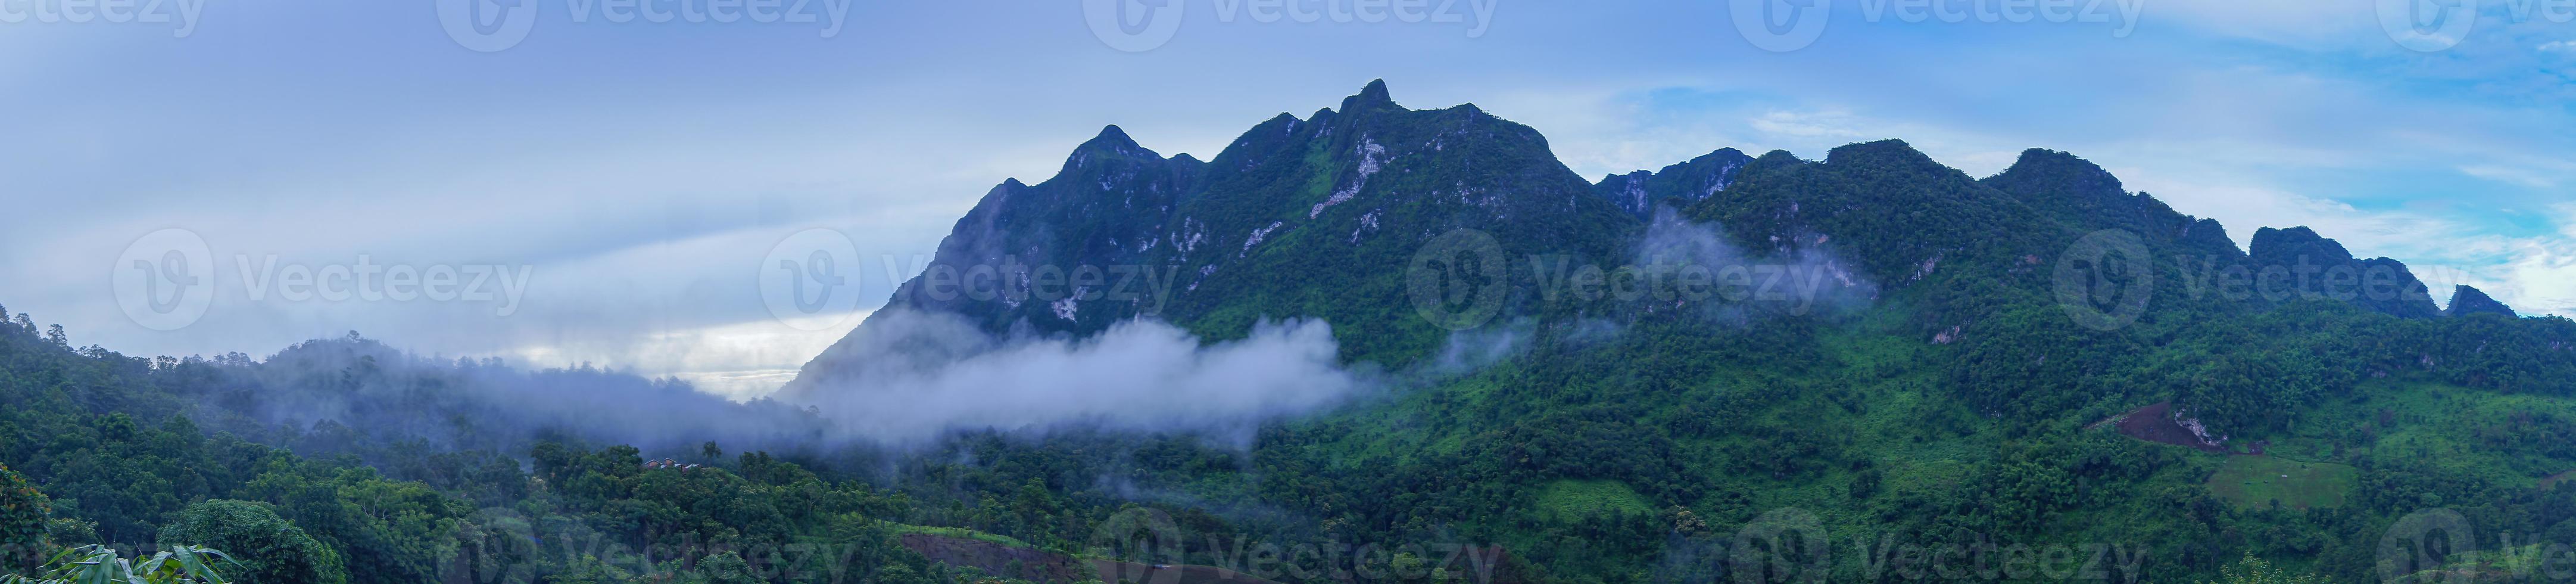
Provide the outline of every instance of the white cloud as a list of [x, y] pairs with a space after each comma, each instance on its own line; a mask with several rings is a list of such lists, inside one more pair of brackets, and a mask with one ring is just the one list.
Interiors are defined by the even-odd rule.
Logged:
[[2561, 40], [2559, 41], [2548, 42], [2537, 46], [2536, 49], [2542, 52], [2550, 52], [2571, 55], [2576, 55], [2576, 40]]
[[675, 376], [706, 392], [738, 401], [767, 396], [793, 379], [797, 366], [815, 357], [843, 337], [865, 318], [867, 313], [806, 316], [792, 320], [760, 320], [698, 328], [580, 340], [578, 344], [531, 346], [510, 351], [512, 358], [533, 367], [569, 367], [585, 363], [651, 377]]
[[1749, 124], [1754, 129], [1778, 137], [1807, 141], [1818, 139], [1848, 141], [1866, 140], [1871, 137], [1856, 118], [1847, 111], [1837, 110], [1801, 111], [1771, 111], [1755, 118]]
[[2552, 188], [2557, 185], [2556, 179], [2542, 173], [2530, 169], [2496, 165], [2472, 165], [2459, 167], [2460, 172], [2471, 176], [2542, 189]]
[[1318, 320], [1260, 323], [1243, 339], [1205, 344], [1188, 332], [1156, 320], [1130, 320], [1087, 339], [992, 337], [954, 314], [887, 311], [825, 354], [814, 377], [781, 399], [814, 406], [844, 430], [883, 441], [900, 443], [935, 437], [953, 429], [1043, 430], [1069, 424], [1094, 424], [1112, 429], [1140, 431], [1232, 431], [1245, 440], [1252, 425], [1272, 417], [1307, 412], [1337, 404], [1376, 383], [1342, 366], [1330, 326]]
[[2516, 251], [2517, 258], [2506, 267], [2510, 285], [2505, 296], [2498, 297], [2525, 314], [2544, 312], [2576, 318], [2576, 204], [2565, 204], [2554, 209], [2555, 214], [2563, 218], [2559, 223], [2559, 237], [2527, 239]]
[[2472, 285], [2523, 313], [2576, 316], [2576, 205], [2559, 207], [2557, 214], [2567, 218], [2558, 233], [2525, 237], [2500, 236], [2473, 222], [2409, 210], [2363, 210], [2341, 202], [2247, 182], [2226, 182], [2228, 177], [2176, 178], [2182, 175], [2139, 168], [2112, 169], [2132, 188], [2152, 192], [2182, 212], [2220, 219], [2240, 246], [2249, 245], [2252, 234], [2261, 227], [2309, 226], [2364, 257], [2388, 256], [2404, 261], [2444, 304], [2453, 285]]

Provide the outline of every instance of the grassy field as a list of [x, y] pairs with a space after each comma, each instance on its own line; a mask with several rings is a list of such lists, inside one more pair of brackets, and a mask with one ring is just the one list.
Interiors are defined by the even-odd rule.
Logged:
[[2301, 509], [2342, 506], [2359, 482], [2359, 473], [2354, 467], [2338, 464], [2304, 462], [2265, 455], [2231, 456], [2206, 483], [2213, 494], [2240, 506], [2257, 507], [2270, 506], [2275, 500], [2284, 507]]
[[921, 534], [960, 539], [976, 540], [1016, 548], [1033, 548], [1035, 547], [1017, 539], [1005, 536], [960, 528], [925, 526], [895, 523], [886, 523], [886, 527], [895, 534]]

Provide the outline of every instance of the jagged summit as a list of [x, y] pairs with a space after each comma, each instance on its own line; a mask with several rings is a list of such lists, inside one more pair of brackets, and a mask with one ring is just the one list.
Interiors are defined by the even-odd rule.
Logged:
[[2013, 195], [2019, 202], [2048, 214], [2063, 223], [2087, 229], [2126, 229], [2150, 240], [2176, 244], [2174, 252], [2190, 256], [2238, 259], [2246, 255], [2216, 221], [2184, 215], [2146, 193], [2129, 193], [2118, 178], [2100, 166], [2068, 152], [2036, 148], [2025, 150], [2013, 165], [1999, 174], [1980, 180], [1982, 184]]
[[1867, 161], [1876, 162], [1902, 162], [1919, 165], [1947, 168], [1901, 139], [1890, 138], [1874, 141], [1849, 144], [1829, 150], [1824, 162], [1832, 164]]
[[1594, 185], [1595, 191], [1613, 202], [1634, 217], [1648, 218], [1657, 205], [1670, 203], [1676, 208], [1682, 208], [1714, 196], [1732, 185], [1739, 172], [1755, 160], [1733, 147], [1720, 149], [1685, 162], [1667, 166], [1659, 171], [1636, 171], [1623, 175], [1608, 175]]
[[2099, 165], [2067, 152], [2040, 148], [2032, 148], [2024, 151], [2012, 166], [1987, 181], [1991, 183], [2014, 183], [2045, 180], [2057, 182], [2061, 188], [2084, 193], [2125, 193], [2121, 181]]
[[[1757, 156], [1726, 147], [1668, 166], [1587, 180], [1565, 167], [1539, 132], [1469, 105], [1421, 111], [1396, 105], [1382, 79], [1305, 119], [1283, 112], [1250, 128], [1204, 161], [1186, 154], [1164, 158], [1112, 124], [1074, 150], [1062, 172], [1035, 186], [1011, 179], [996, 187], [943, 240], [933, 262], [963, 271], [980, 266], [1139, 266], [1157, 269], [1143, 296], [980, 299], [918, 294], [933, 282], [918, 277], [900, 287], [887, 308], [957, 313], [988, 332], [1084, 336], [1136, 318], [1159, 318], [1210, 338], [1239, 338], [1262, 317], [1315, 317], [1331, 322], [1347, 359], [1402, 363], [1431, 353], [1440, 339], [1415, 312], [1404, 265], [1436, 237], [1464, 229], [1489, 234], [1507, 258], [1580, 257], [1623, 263], [1658, 206], [1672, 206], [1687, 221], [1714, 226], [1736, 246], [1758, 256], [1823, 258], [1821, 269], [1839, 281], [1868, 283], [1891, 296], [1920, 286], [1934, 296], [1911, 299], [1915, 310], [1982, 309], [1987, 302], [1958, 283], [1986, 280], [2046, 287], [2051, 261], [2085, 234], [2113, 229], [2137, 233], [2157, 258], [2209, 259], [2214, 266], [2255, 268], [2300, 261], [2393, 275], [2398, 294], [2350, 300], [2360, 308], [2411, 318], [2442, 315], [2418, 280], [2394, 259], [2357, 260], [2341, 245], [2305, 227], [2261, 230], [2248, 256], [2216, 221], [2188, 216], [2143, 193], [2130, 193], [2103, 167], [2061, 150], [2029, 149], [2006, 171], [1981, 180], [1939, 162], [1900, 139], [1849, 144], [1813, 162], [1776, 148]], [[838, 345], [811, 363], [791, 389], [833, 378], [845, 351]], [[1544, 303], [1515, 287], [1505, 312], [1526, 315]], [[2455, 312], [2478, 306], [2483, 294], [2465, 294]]]
[[1373, 109], [1390, 108], [1402, 109], [1392, 99], [1387, 85], [1383, 79], [1370, 81], [1359, 93], [1346, 98], [1342, 103], [1341, 112], [1354, 113]]
[[1119, 126], [1112, 124], [1104, 127], [1097, 136], [1083, 144], [1082, 148], [1132, 149], [1141, 147]]
[[1068, 158], [1068, 167], [1103, 158], [1131, 158], [1146, 161], [1163, 161], [1164, 157], [1150, 149], [1141, 146], [1118, 125], [1107, 125], [1094, 137], [1077, 146]]
[[[1112, 125], [1076, 150], [1060, 174], [1034, 186], [1007, 184], [988, 194], [943, 240], [932, 264], [963, 272], [982, 266], [1149, 267], [1151, 280], [1091, 283], [1084, 297], [999, 296], [981, 299], [937, 292], [944, 281], [920, 276], [900, 286], [887, 308], [958, 314], [987, 332], [1085, 336], [1140, 317], [1159, 318], [1215, 339], [1245, 335], [1261, 317], [1322, 317], [1352, 343], [1343, 347], [1350, 358], [1395, 361], [1418, 358], [1436, 349], [1441, 337], [1423, 332], [1434, 324], [1415, 316], [1401, 265], [1436, 236], [1464, 229], [1489, 233], [1511, 258], [1561, 253], [1613, 261], [1628, 233], [1643, 227], [1561, 163], [1538, 131], [1467, 106], [1418, 111], [1395, 105], [1383, 81], [1375, 81], [1340, 104], [1302, 120], [1284, 112], [1251, 127], [1202, 164], [1192, 157], [1161, 158]], [[844, 374], [855, 334], [809, 364], [790, 389], [809, 388]]]
[[1773, 149], [1756, 158], [1757, 162], [1766, 165], [1792, 165], [1808, 162], [1799, 158], [1793, 153], [1784, 149]]
[[2511, 318], [2520, 317], [2512, 308], [2494, 299], [2477, 288], [2467, 285], [2457, 285], [2449, 307], [2445, 314], [2449, 316], [2457, 317], [2475, 314], [2496, 314]]
[[2432, 318], [2444, 314], [2429, 296], [2429, 289], [2400, 261], [2386, 257], [2357, 259], [2340, 242], [2324, 237], [2306, 226], [2283, 229], [2265, 228], [2257, 231], [2248, 250], [2251, 262], [2261, 270], [2259, 291], [2294, 291], [2301, 296], [2343, 300], [2378, 312], [2406, 318]]
[[2259, 261], [2272, 262], [2291, 262], [2304, 255], [2318, 261], [2349, 261], [2356, 258], [2337, 241], [2324, 237], [2305, 225], [2287, 228], [2261, 228], [2255, 233], [2248, 251]]

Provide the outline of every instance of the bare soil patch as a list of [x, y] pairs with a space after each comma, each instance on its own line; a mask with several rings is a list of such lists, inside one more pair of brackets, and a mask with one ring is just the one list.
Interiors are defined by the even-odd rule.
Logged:
[[2212, 453], [2225, 454], [2229, 452], [2225, 445], [2203, 441], [2199, 436], [2173, 417], [2171, 402], [2160, 402], [2124, 414], [2116, 424], [2117, 431], [2123, 435], [2147, 441], [2189, 447]]

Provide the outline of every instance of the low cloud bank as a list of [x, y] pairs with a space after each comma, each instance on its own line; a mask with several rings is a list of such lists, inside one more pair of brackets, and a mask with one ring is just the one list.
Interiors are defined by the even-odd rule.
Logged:
[[921, 442], [958, 430], [1040, 431], [1069, 426], [1125, 431], [1177, 431], [1245, 434], [1261, 421], [1311, 412], [1335, 405], [1377, 384], [1374, 374], [1347, 369], [1338, 362], [1338, 345], [1327, 322], [1309, 319], [1263, 322], [1244, 339], [1207, 343], [1177, 327], [1155, 320], [1128, 321], [1085, 339], [991, 336], [955, 314], [890, 311], [873, 316], [850, 340], [824, 353], [832, 371], [786, 398], [813, 406], [842, 433], [894, 444]]
[[[765, 399], [741, 404], [699, 391], [685, 383], [587, 367], [522, 371], [496, 360], [451, 360], [410, 354], [353, 334], [347, 338], [304, 342], [256, 363], [238, 354], [213, 359], [202, 373], [190, 373], [189, 391], [197, 398], [192, 416], [209, 429], [225, 431], [309, 453], [357, 453], [372, 459], [396, 451], [423, 452], [487, 450], [517, 457], [538, 439], [570, 438], [596, 445], [627, 444], [651, 453], [693, 452], [710, 440], [732, 451], [759, 449], [787, 452], [804, 449], [830, 437], [828, 425], [813, 413]], [[417, 443], [428, 450], [386, 447]]]
[[[1689, 222], [1669, 208], [1660, 208], [1637, 244], [1633, 264], [1669, 280], [1665, 284], [1680, 291], [1677, 300], [1658, 297], [1652, 302], [1701, 313], [1724, 322], [1743, 322], [1760, 318], [1846, 312], [1868, 307], [1878, 296], [1878, 286], [1834, 252], [1830, 235], [1807, 233], [1778, 234], [1767, 237], [1774, 249], [1757, 255], [1734, 244], [1720, 225]], [[1662, 306], [1648, 306], [1647, 312], [1661, 312]]]

